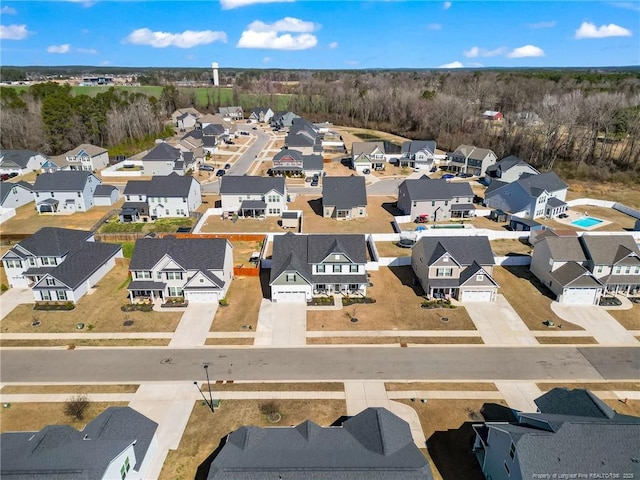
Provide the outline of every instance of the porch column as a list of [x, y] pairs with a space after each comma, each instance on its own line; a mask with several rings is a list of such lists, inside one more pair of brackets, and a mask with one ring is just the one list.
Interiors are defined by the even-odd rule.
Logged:
[[150, 290], [150, 295], [152, 303], [155, 301], [154, 294], [153, 290]]
[[129, 294], [130, 302], [133, 303], [133, 291], [129, 291]]

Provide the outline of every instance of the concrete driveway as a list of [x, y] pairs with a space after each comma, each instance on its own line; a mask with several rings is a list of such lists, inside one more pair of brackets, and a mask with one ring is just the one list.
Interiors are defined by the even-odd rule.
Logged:
[[602, 345], [638, 345], [640, 342], [613, 317], [602, 307], [596, 306], [586, 306], [564, 305], [552, 301], [551, 306], [552, 311], [561, 318], [582, 327]]
[[254, 345], [265, 346], [277, 346], [281, 347], [294, 346], [302, 346], [306, 344], [306, 303], [273, 303], [269, 300], [263, 299], [260, 308], [256, 330]]
[[204, 345], [214, 317], [218, 307], [218, 303], [190, 303], [185, 310], [169, 344], [170, 347], [185, 347], [202, 346]]
[[507, 301], [504, 296], [499, 294], [495, 302], [465, 302], [464, 305], [482, 338], [484, 343], [488, 345], [536, 345], [538, 343], [534, 336], [516, 312]]
[[20, 304], [30, 303], [34, 303], [34, 296], [30, 288], [11, 288], [0, 296], [0, 319], [4, 318], [7, 315]]

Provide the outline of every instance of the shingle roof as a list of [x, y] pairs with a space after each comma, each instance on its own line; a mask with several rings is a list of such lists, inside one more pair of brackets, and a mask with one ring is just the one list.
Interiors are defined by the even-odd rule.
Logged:
[[517, 182], [531, 197], [538, 197], [543, 190], [551, 193], [560, 190], [567, 189], [567, 184], [554, 172], [550, 171], [538, 175], [528, 174], [523, 174]]
[[436, 146], [436, 141], [404, 141], [401, 147], [401, 153], [406, 156], [410, 156], [416, 153], [421, 150], [425, 150], [432, 154], [435, 154]]
[[70, 157], [71, 156], [77, 156], [81, 151], [85, 151], [91, 157], [107, 152], [107, 149], [102, 147], [90, 144], [81, 144], [73, 149], [65, 153], [64, 156]]
[[285, 179], [282, 177], [262, 177], [245, 175], [239, 176], [228, 175], [221, 178], [220, 183], [220, 194], [265, 194], [272, 190], [284, 195], [285, 191]]
[[616, 412], [589, 390], [585, 389], [570, 389], [562, 387], [557, 387], [547, 392], [534, 400], [534, 402], [541, 413], [589, 417], [598, 418], [606, 418], [610, 419], [614, 417]]
[[322, 181], [322, 204], [325, 206], [334, 206], [340, 209], [348, 209], [367, 205], [366, 186], [364, 177], [354, 175], [347, 177], [324, 177]]
[[556, 261], [568, 261], [583, 262], [588, 260], [580, 242], [577, 237], [569, 237], [547, 236], [540, 243], [545, 242], [550, 252], [550, 256]]
[[45, 173], [38, 175], [34, 183], [33, 191], [46, 191], [50, 192], [63, 191], [83, 191], [90, 176], [95, 177], [96, 184], [101, 182], [95, 175], [90, 172], [84, 171], [57, 171], [52, 173]]
[[487, 174], [496, 171], [506, 172], [512, 168], [519, 165], [526, 166], [530, 168], [535, 170], [533, 167], [518, 157], [514, 155], [510, 155], [500, 160], [496, 164], [488, 166], [486, 170]]
[[0, 158], [2, 162], [9, 161], [14, 163], [21, 168], [26, 168], [30, 159], [36, 155], [42, 155], [38, 152], [30, 150], [10, 150], [0, 149]]
[[380, 150], [383, 154], [385, 152], [384, 143], [381, 141], [374, 141], [370, 142], [353, 142], [352, 147], [352, 155], [357, 156], [363, 153], [367, 155], [371, 154], [376, 148]]
[[456, 156], [461, 156], [467, 158], [479, 160], [483, 160], [488, 155], [494, 151], [488, 149], [480, 148], [473, 146], [464, 144], [457, 147], [457, 149], [452, 154]]
[[225, 129], [223, 125], [217, 124], [212, 124], [209, 124], [203, 128], [202, 129], [203, 136], [216, 136], [221, 135], [225, 133]]
[[129, 180], [126, 185], [124, 191], [124, 195], [146, 195], [151, 181], [145, 180]]
[[158, 144], [147, 153], [142, 159], [144, 161], [174, 161], [180, 159], [180, 150], [176, 148], [171, 146], [164, 142]]
[[115, 186], [111, 185], [102, 184], [97, 186], [94, 192], [94, 197], [110, 196], [113, 191], [118, 189]]
[[213, 461], [209, 471], [208, 480], [251, 480], [264, 479], [269, 474], [281, 473], [287, 480], [347, 479], [352, 480], [428, 480], [432, 478], [431, 471], [426, 459], [413, 442], [408, 424], [398, 417], [383, 408], [368, 408], [359, 414], [346, 420], [341, 427], [321, 427], [309, 420], [294, 427], [276, 428], [242, 427], [230, 434], [225, 445]]
[[198, 181], [191, 176], [183, 176], [173, 172], [168, 175], [154, 176], [149, 180], [134, 180], [127, 182], [124, 191], [124, 195], [145, 195], [149, 197], [187, 197], [193, 183]]
[[463, 266], [470, 266], [475, 262], [482, 266], [495, 264], [494, 256], [490, 246], [489, 238], [485, 236], [456, 237], [452, 236], [430, 237], [422, 237], [413, 248], [422, 248], [429, 266], [447, 252], [457, 262]]
[[18, 480], [98, 480], [102, 479], [110, 463], [126, 448], [135, 441], [134, 450], [138, 463], [133, 468], [138, 471], [159, 425], [129, 407], [110, 407], [88, 424], [83, 431], [78, 431], [69, 426], [48, 426], [37, 432], [2, 433], [1, 437], [2, 443], [0, 469], [0, 476]]
[[403, 184], [406, 186], [410, 201], [443, 200], [450, 200], [455, 197], [469, 197], [473, 198], [474, 194], [469, 183], [464, 182], [460, 183], [452, 183], [442, 179], [431, 179], [425, 175], [418, 179], [410, 179], [404, 180]]
[[602, 288], [602, 283], [591, 274], [591, 272], [581, 265], [573, 261], [569, 261], [557, 269], [551, 272], [550, 273], [554, 280], [564, 287], [568, 286], [573, 287]]
[[632, 236], [623, 234], [619, 235], [610, 235], [602, 236], [585, 234], [580, 237], [580, 241], [595, 265], [612, 265], [620, 261], [628, 255], [634, 254], [640, 257], [640, 251]]
[[68, 229], [55, 227], [43, 227], [29, 237], [19, 242], [18, 246], [24, 249], [35, 256], [43, 256], [58, 257], [64, 255], [73, 250], [81, 247], [93, 234], [89, 231]]
[[144, 238], [136, 241], [130, 264], [130, 270], [151, 270], [166, 254], [183, 268], [189, 270], [202, 270], [206, 269], [223, 270], [227, 239], [186, 238], [182, 240], [172, 236], [166, 236], [162, 238]]

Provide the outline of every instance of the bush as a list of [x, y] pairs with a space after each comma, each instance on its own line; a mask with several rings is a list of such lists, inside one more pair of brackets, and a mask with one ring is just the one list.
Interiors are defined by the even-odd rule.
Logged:
[[280, 412], [277, 403], [273, 401], [268, 401], [259, 405], [260, 412], [265, 415], [268, 416], [274, 415]]
[[1, 292], [5, 292], [9, 289], [7, 285], [3, 284], [0, 285], [0, 290]]
[[71, 396], [65, 403], [64, 408], [64, 414], [77, 420], [82, 420], [85, 412], [89, 405], [89, 400], [87, 396], [83, 394]]
[[222, 306], [228, 306], [229, 304], [229, 303], [225, 296], [224, 298], [220, 299], [219, 301], [219, 305]]

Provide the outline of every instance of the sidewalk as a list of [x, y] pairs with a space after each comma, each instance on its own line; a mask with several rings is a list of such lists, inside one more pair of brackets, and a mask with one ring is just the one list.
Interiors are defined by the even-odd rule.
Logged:
[[537, 407], [534, 402], [534, 399], [539, 397], [542, 393], [541, 391], [534, 382], [514, 382], [500, 381], [495, 383], [496, 386], [509, 406], [510, 408], [525, 412], [537, 412]]

